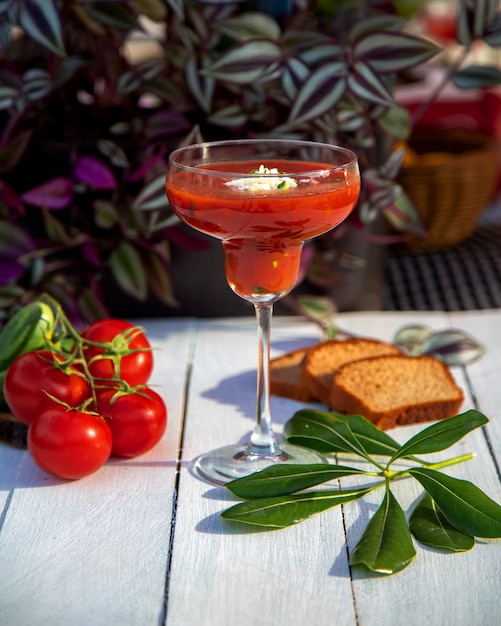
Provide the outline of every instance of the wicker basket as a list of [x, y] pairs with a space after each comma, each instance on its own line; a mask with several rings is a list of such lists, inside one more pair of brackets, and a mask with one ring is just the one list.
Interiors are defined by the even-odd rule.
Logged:
[[421, 251], [453, 246], [468, 238], [473, 232], [481, 214], [493, 198], [499, 180], [501, 165], [501, 152], [499, 143], [491, 138], [479, 135], [454, 132], [444, 133], [440, 132], [421, 132], [409, 142], [411, 153], [416, 156], [403, 166], [398, 180], [418, 210], [428, 234], [427, 239], [413, 238], [408, 245], [412, 250]]

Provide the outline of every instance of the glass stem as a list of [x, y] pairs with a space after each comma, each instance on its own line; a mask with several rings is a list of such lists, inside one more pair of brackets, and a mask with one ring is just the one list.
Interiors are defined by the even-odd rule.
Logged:
[[273, 312], [273, 303], [258, 303], [255, 307], [258, 330], [258, 357], [257, 380], [257, 407], [255, 428], [249, 443], [249, 453], [267, 455], [280, 455], [281, 452], [273, 432], [270, 407], [270, 341], [271, 323]]

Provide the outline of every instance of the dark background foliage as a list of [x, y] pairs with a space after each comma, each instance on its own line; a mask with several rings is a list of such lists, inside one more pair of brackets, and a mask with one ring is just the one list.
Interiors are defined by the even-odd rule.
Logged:
[[[165, 162], [172, 147], [202, 140], [249, 137], [295, 137], [342, 144], [357, 151], [363, 175], [363, 192], [357, 209], [343, 227], [319, 239], [304, 257], [304, 280], [327, 293], [336, 280], [335, 264], [357, 267], [361, 260], [336, 252], [336, 240], [349, 234], [362, 235], [373, 221], [383, 216], [397, 237], [423, 231], [416, 211], [395, 181], [404, 153], [396, 146], [412, 132], [413, 121], [408, 112], [394, 101], [394, 90], [399, 81], [413, 79], [412, 72], [440, 53], [438, 46], [412, 31], [413, 19], [423, 3], [398, 0], [303, 0], [279, 2], [156, 0], [128, 0], [104, 2], [81, 0], [0, 0], [0, 310], [3, 317], [41, 292], [50, 292], [75, 319], [90, 320], [110, 314], [117, 302], [154, 300], [165, 314], [183, 310], [171, 281], [178, 250], [195, 257], [209, 243], [180, 225], [168, 206], [164, 191]], [[463, 0], [459, 6], [457, 30], [461, 53], [449, 66], [447, 77], [463, 88], [501, 84], [500, 68], [468, 66], [463, 62], [478, 38], [493, 47], [501, 47], [501, 18], [495, 0]]]

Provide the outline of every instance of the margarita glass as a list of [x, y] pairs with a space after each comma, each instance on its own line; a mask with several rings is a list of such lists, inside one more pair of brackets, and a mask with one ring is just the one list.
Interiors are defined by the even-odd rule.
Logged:
[[310, 463], [321, 461], [322, 457], [313, 451], [286, 444], [279, 445], [272, 427], [269, 386], [270, 335], [273, 304], [292, 290], [298, 277], [302, 247], [305, 241], [331, 230], [347, 217], [357, 202], [360, 188], [360, 178], [357, 159], [352, 151], [339, 147], [310, 141], [258, 139], [254, 140], [232, 140], [197, 144], [175, 150], [170, 155], [165, 189], [172, 208], [181, 220], [197, 230], [222, 240], [227, 281], [234, 292], [254, 305], [258, 328], [257, 408], [254, 430], [247, 445], [230, 445], [205, 454], [197, 459], [194, 467], [202, 477], [220, 485], [278, 462]]

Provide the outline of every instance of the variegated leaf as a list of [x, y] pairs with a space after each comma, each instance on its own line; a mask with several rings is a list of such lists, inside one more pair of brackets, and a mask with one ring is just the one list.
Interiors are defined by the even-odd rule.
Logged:
[[301, 123], [319, 117], [334, 107], [337, 102], [343, 97], [346, 89], [346, 65], [342, 62], [337, 62], [333, 63], [328, 63], [319, 67], [310, 75], [301, 88], [291, 109], [289, 119], [289, 123]]
[[145, 82], [153, 79], [158, 76], [165, 71], [166, 64], [163, 59], [155, 59], [147, 59], [143, 61], [138, 63], [134, 66], [137, 72]]
[[201, 76], [195, 58], [192, 57], [187, 60], [185, 64], [185, 70], [186, 82], [192, 94], [202, 109], [206, 113], [211, 110], [212, 101], [215, 85], [214, 77], [208, 76]]
[[258, 38], [278, 39], [280, 35], [280, 28], [277, 22], [269, 15], [263, 12], [255, 12], [249, 11], [238, 15], [234, 15], [228, 18], [217, 21], [214, 26], [218, 31], [236, 40], [244, 40]]
[[[384, 113], [377, 118], [377, 124], [389, 135], [401, 139], [407, 139], [410, 132], [410, 113], [406, 108], [399, 106], [391, 106], [386, 109]], [[398, 170], [393, 170], [392, 178], [398, 173], [399, 167]]]
[[309, 319], [318, 324], [322, 329], [326, 338], [335, 338], [337, 334], [335, 319], [337, 308], [335, 302], [330, 298], [326, 296], [300, 295], [295, 298], [295, 303], [299, 313]]
[[393, 105], [394, 101], [393, 97], [385, 83], [380, 78], [371, 68], [369, 65], [361, 61], [356, 61], [352, 67], [352, 73], [348, 75], [347, 80], [348, 89], [356, 96], [364, 100], [378, 104], [382, 104], [386, 106]]
[[65, 56], [65, 49], [63, 41], [60, 17], [54, 0], [45, 0], [41, 2], [37, 0], [26, 0], [20, 5], [19, 20], [20, 27], [27, 33], [27, 35], [49, 50], [60, 56]]
[[295, 55], [299, 54], [302, 50], [306, 50], [324, 43], [332, 42], [332, 38], [318, 30], [300, 30], [291, 28], [286, 30], [283, 34], [283, 42], [285, 46], [291, 53]]
[[354, 58], [368, 65], [374, 72], [380, 74], [398, 72], [418, 65], [425, 62], [440, 52], [440, 48], [427, 40], [403, 33], [389, 32], [379, 32], [369, 34], [358, 40], [353, 49]]
[[484, 31], [483, 39], [485, 43], [492, 47], [496, 48], [501, 47], [501, 13], [488, 23]]
[[130, 4], [138, 14], [143, 15], [154, 21], [164, 20], [167, 16], [167, 11], [165, 3], [163, 0], [131, 0]]
[[149, 183], [138, 195], [135, 199], [132, 205], [132, 209], [143, 210], [150, 210], [164, 208], [168, 208], [169, 204], [167, 198], [165, 188], [165, 175], [161, 174]]
[[485, 354], [486, 348], [473, 337], [464, 331], [455, 329], [448, 329], [446, 330], [437, 332], [423, 342], [422, 349], [422, 353], [434, 356], [451, 366], [460, 365], [467, 365], [477, 360]]
[[176, 15], [180, 20], [184, 19], [184, 0], [166, 0], [166, 2], [171, 8]]
[[23, 74], [23, 84], [22, 89], [29, 101], [35, 101], [41, 99], [51, 91], [53, 87], [51, 76], [46, 70], [39, 69], [31, 69]]
[[54, 216], [53, 212], [45, 210], [43, 213], [43, 219], [45, 230], [51, 242], [65, 244], [69, 242], [70, 238], [65, 229], [63, 223]]
[[422, 353], [422, 347], [425, 341], [429, 339], [433, 334], [434, 331], [429, 327], [422, 325], [406, 325], [398, 330], [393, 339], [393, 343], [411, 355], [418, 355]]
[[353, 132], [363, 128], [366, 123], [366, 118], [363, 112], [348, 105], [345, 109], [340, 102], [340, 106], [336, 108], [336, 118], [340, 128], [342, 128], [344, 132]]
[[401, 232], [405, 232], [419, 237], [426, 238], [427, 232], [422, 221], [420, 215], [415, 206], [403, 191], [394, 201], [393, 203], [384, 209], [384, 214], [386, 218], [395, 229]]
[[88, 62], [82, 58], [75, 56], [76, 57], [70, 56], [72, 57], [66, 57], [62, 59], [57, 68], [56, 73], [56, 80], [57, 84], [61, 85], [72, 78], [79, 69], [88, 65]]
[[299, 59], [291, 56], [287, 61], [282, 73], [281, 80], [282, 87], [289, 100], [293, 101], [295, 99], [298, 89], [305, 81], [310, 72], [309, 68]]
[[385, 184], [370, 193], [368, 197], [369, 203], [377, 215], [392, 206], [400, 194], [402, 189], [397, 185], [387, 181]]
[[473, 37], [470, 16], [470, 11], [465, 1], [460, 1], [458, 9], [458, 14], [456, 36], [458, 43], [464, 46], [468, 46], [472, 43]]
[[110, 201], [102, 199], [97, 199], [93, 205], [96, 225], [104, 229], [109, 229], [114, 227], [118, 223], [119, 215], [117, 207]]
[[[379, 171], [382, 176], [389, 180], [394, 180], [397, 176], [401, 169], [402, 164], [405, 156], [405, 148], [394, 148], [391, 152], [387, 160], [379, 167]], [[388, 109], [388, 111], [392, 111], [394, 109]]]
[[254, 82], [268, 73], [270, 65], [280, 61], [282, 56], [282, 52], [280, 46], [276, 43], [268, 40], [256, 39], [247, 41], [232, 48], [219, 59], [210, 66], [202, 70], [201, 73], [212, 76], [217, 79], [240, 84], [245, 84]]
[[1, 85], [0, 88], [0, 110], [8, 109], [13, 107], [20, 94], [19, 89], [5, 85]]
[[102, 154], [109, 158], [112, 164], [116, 166], [124, 168], [128, 166], [129, 162], [127, 156], [125, 152], [119, 145], [112, 141], [105, 139], [98, 139], [97, 144], [98, 148]]
[[483, 66], [471, 65], [458, 71], [453, 77], [453, 82], [455, 86], [461, 89], [478, 89], [500, 85], [501, 85], [501, 69], [496, 66]]
[[477, 38], [482, 38], [486, 24], [490, 22], [494, 17], [499, 6], [498, 0], [476, 0], [473, 4], [473, 35]]
[[350, 39], [354, 41], [366, 35], [381, 31], [392, 32], [400, 31], [408, 23], [403, 19], [395, 15], [387, 14], [382, 14], [380, 15], [374, 15], [362, 20], [357, 20], [350, 30]]
[[227, 126], [231, 128], [242, 126], [249, 120], [246, 112], [245, 112], [240, 104], [235, 104], [219, 109], [207, 117], [207, 121], [212, 124], [224, 127]]
[[343, 56], [341, 47], [332, 43], [322, 43], [322, 44], [309, 48], [301, 52], [298, 56], [301, 60], [309, 66], [316, 66], [330, 62], [341, 61]]
[[0, 256], [11, 258], [16, 258], [27, 252], [29, 252], [35, 249], [35, 244], [30, 235], [20, 227], [5, 220], [0, 220]]
[[169, 307], [178, 307], [179, 303], [175, 296], [173, 287], [167, 264], [153, 251], [148, 251], [145, 261], [145, 267], [147, 271], [147, 278], [149, 287], [160, 301]]
[[77, 298], [77, 306], [83, 320], [88, 323], [103, 319], [110, 317], [110, 313], [106, 308], [102, 302], [90, 288], [84, 288], [79, 291]]
[[23, 131], [15, 136], [8, 142], [0, 146], [0, 173], [3, 173], [15, 167], [25, 152], [30, 142], [33, 132], [34, 131]]
[[151, 139], [163, 136], [173, 135], [188, 131], [191, 127], [189, 120], [183, 114], [170, 110], [160, 110], [150, 116], [146, 121], [144, 129], [147, 137]]
[[147, 293], [147, 274], [142, 263], [141, 257], [135, 248], [128, 241], [122, 241], [112, 252], [110, 256], [109, 262], [112, 273], [116, 281], [125, 292], [142, 301], [146, 299]]
[[137, 30], [141, 30], [141, 27], [134, 12], [124, 3], [116, 2], [100, 2], [86, 5], [87, 11], [90, 17], [101, 23], [113, 28], [126, 31]]
[[2, 284], [0, 287], [0, 308], [6, 309], [12, 306], [22, 299], [23, 295], [26, 292], [23, 288], [16, 285], [10, 285]]
[[117, 91], [119, 95], [124, 96], [132, 93], [140, 88], [142, 84], [142, 80], [140, 76], [130, 69], [120, 75], [117, 80]]

